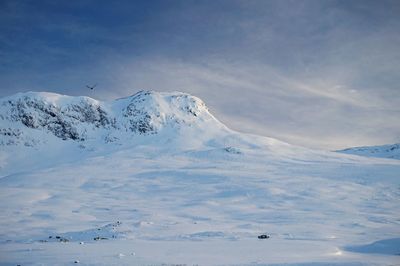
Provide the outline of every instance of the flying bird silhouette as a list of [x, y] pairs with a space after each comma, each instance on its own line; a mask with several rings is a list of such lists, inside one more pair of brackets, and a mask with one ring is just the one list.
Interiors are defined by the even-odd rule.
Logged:
[[86, 85], [86, 87], [92, 90], [98, 85], [96, 84], [93, 86]]

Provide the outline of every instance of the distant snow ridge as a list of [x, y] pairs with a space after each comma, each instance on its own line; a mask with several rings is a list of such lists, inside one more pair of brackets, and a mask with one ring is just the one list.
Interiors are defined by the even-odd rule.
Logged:
[[51, 93], [39, 92], [18, 93], [12, 96], [0, 99], [0, 145], [18, 145], [33, 146], [46, 141], [47, 135], [53, 136], [61, 140], [70, 140], [80, 142], [90, 139], [99, 139], [105, 142], [119, 141], [124, 134], [128, 139], [138, 135], [156, 134], [166, 128], [178, 128], [184, 126], [190, 126], [208, 123], [220, 124], [209, 112], [204, 103], [196, 97], [181, 92], [167, 93], [162, 93], [150, 91], [141, 91], [132, 96], [116, 100], [112, 102], [101, 102], [88, 97], [73, 97]]
[[348, 154], [352, 154], [369, 157], [376, 157], [385, 158], [400, 159], [400, 143], [395, 143], [397, 144], [393, 144], [378, 146], [370, 146], [358, 147], [350, 148], [338, 151], [339, 152]]

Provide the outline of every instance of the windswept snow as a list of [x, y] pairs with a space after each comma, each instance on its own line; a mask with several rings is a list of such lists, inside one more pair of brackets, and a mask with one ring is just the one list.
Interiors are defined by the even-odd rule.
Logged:
[[[0, 155], [0, 264], [70, 265], [77, 261], [84, 265], [158, 265], [167, 264], [208, 265], [252, 265], [256, 264], [287, 265], [395, 265], [400, 263], [396, 247], [400, 233], [400, 161], [356, 156], [331, 152], [311, 150], [264, 137], [243, 134], [230, 130], [213, 117], [200, 99], [183, 93], [140, 92], [136, 95], [113, 102], [104, 103], [86, 98], [30, 93], [27, 97], [36, 101], [40, 107], [26, 105], [22, 111], [10, 108], [9, 103], [24, 99], [26, 95], [20, 94], [2, 100], [0, 119], [2, 128], [12, 131], [18, 129], [22, 134], [15, 137], [3, 134]], [[58, 121], [71, 125], [79, 137], [75, 139], [59, 137], [53, 130]], [[37, 127], [23, 125], [21, 112], [30, 116]], [[89, 108], [81, 112], [67, 110], [74, 103]], [[56, 120], [45, 115], [50, 105], [57, 110]], [[97, 110], [104, 110], [107, 123], [101, 124]], [[260, 234], [270, 235], [269, 239], [257, 239]], [[33, 145], [24, 145], [25, 141], [32, 141]]]
[[386, 239], [378, 241], [368, 244], [365, 245], [351, 246], [345, 248], [349, 251], [364, 253], [373, 253], [380, 254], [395, 255], [400, 256], [400, 238], [394, 238], [392, 239]]
[[352, 154], [369, 157], [376, 157], [385, 158], [400, 159], [400, 143], [395, 143], [397, 144], [392, 144], [377, 146], [372, 146], [358, 147], [350, 148], [338, 151], [339, 152], [348, 154]]

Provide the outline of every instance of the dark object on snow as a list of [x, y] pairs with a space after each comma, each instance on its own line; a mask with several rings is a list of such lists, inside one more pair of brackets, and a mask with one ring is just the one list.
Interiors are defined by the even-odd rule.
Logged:
[[262, 234], [264, 235], [260, 235], [259, 234], [258, 239], [267, 239], [271, 237], [268, 235]]
[[97, 241], [100, 240], [106, 240], [109, 238], [97, 236], [94, 238], [93, 239]]
[[[60, 242], [65, 242], [63, 243], [68, 242], [70, 241], [66, 238], [59, 236], [55, 236], [56, 239]], [[54, 238], [51, 236], [49, 236], [49, 239]], [[46, 240], [45, 242], [47, 242]]]

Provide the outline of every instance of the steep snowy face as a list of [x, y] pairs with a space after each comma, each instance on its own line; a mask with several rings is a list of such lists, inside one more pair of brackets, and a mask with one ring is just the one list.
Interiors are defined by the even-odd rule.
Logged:
[[111, 102], [102, 102], [86, 97], [73, 97], [50, 93], [40, 93], [34, 92], [20, 93], [0, 100], [0, 145], [14, 145], [23, 144], [27, 146], [33, 146], [46, 141], [47, 137], [55, 137], [61, 140], [69, 140], [81, 142], [88, 140], [101, 140], [105, 142], [117, 141], [123, 136], [131, 138], [136, 135], [156, 134], [167, 128], [179, 130], [181, 127], [196, 126], [202, 127], [209, 123], [220, 124], [209, 112], [204, 103], [196, 97], [182, 93], [160, 93], [149, 91], [142, 91], [132, 96]]

